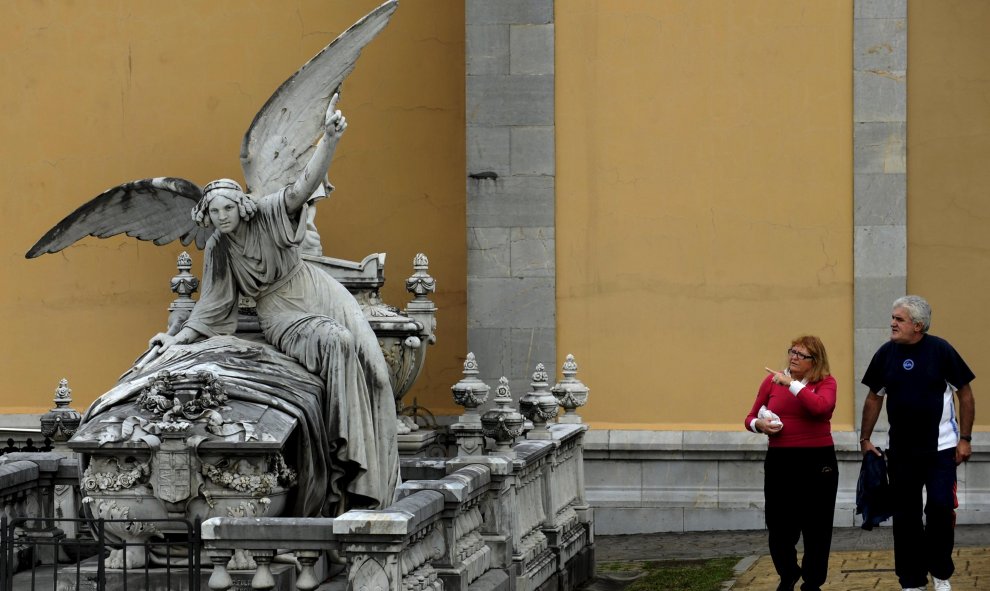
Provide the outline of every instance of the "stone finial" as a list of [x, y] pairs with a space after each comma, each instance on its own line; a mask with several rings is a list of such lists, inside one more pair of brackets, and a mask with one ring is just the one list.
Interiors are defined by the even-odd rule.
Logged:
[[40, 418], [42, 435], [57, 442], [65, 442], [77, 431], [81, 421], [81, 415], [75, 410], [69, 407], [72, 401], [71, 392], [66, 378], [62, 378], [55, 391], [54, 402], [56, 406]]
[[501, 456], [514, 457], [511, 446], [522, 431], [524, 416], [511, 407], [512, 401], [508, 379], [504, 376], [499, 379], [499, 384], [496, 390], [496, 395], [493, 401], [496, 407], [484, 413], [481, 418], [484, 434], [494, 439], [496, 447], [492, 454]]
[[406, 280], [406, 289], [417, 298], [425, 298], [436, 291], [436, 283], [434, 278], [428, 274], [429, 261], [426, 255], [422, 253], [418, 253], [414, 258], [413, 264], [414, 274]]
[[195, 303], [191, 296], [198, 290], [200, 280], [189, 272], [192, 266], [192, 260], [189, 254], [184, 251], [177, 257], [177, 266], [178, 272], [170, 281], [170, 290], [178, 296], [170, 305], [168, 324], [170, 330], [182, 323], [188, 318]]
[[469, 352], [463, 365], [463, 378], [451, 387], [455, 404], [465, 408], [465, 415], [472, 415], [477, 416], [477, 408], [487, 401], [490, 387], [478, 378], [479, 371], [477, 362], [473, 353]]
[[424, 331], [423, 335], [428, 344], [434, 344], [436, 340], [436, 315], [437, 309], [429, 297], [436, 289], [436, 281], [428, 272], [429, 261], [426, 255], [419, 252], [414, 258], [413, 264], [414, 272], [406, 281], [406, 290], [414, 296], [406, 307], [405, 314], [422, 323]]
[[565, 414], [559, 418], [559, 423], [583, 423], [581, 418], [575, 410], [588, 402], [589, 388], [576, 378], [578, 367], [573, 354], [568, 354], [562, 369], [563, 379], [550, 390], [559, 403], [565, 410]]
[[464, 377], [451, 387], [454, 402], [458, 405], [464, 407], [465, 411], [450, 428], [458, 443], [458, 455], [466, 456], [473, 455], [480, 455], [484, 449], [484, 435], [482, 429], [481, 417], [478, 412], [478, 407], [487, 402], [490, 387], [477, 377], [479, 370], [474, 354], [469, 352], [464, 363], [463, 370]]
[[199, 280], [189, 272], [192, 266], [192, 260], [190, 256], [187, 252], [183, 251], [177, 258], [177, 264], [178, 274], [172, 278], [170, 285], [171, 291], [179, 296], [179, 299], [191, 299], [191, 295], [197, 291], [199, 286]]
[[558, 406], [557, 400], [550, 391], [549, 378], [543, 363], [538, 363], [532, 377], [531, 390], [520, 398], [520, 412], [533, 423], [534, 428], [526, 434], [527, 439], [550, 439], [551, 435], [547, 428], [547, 423], [557, 416]]

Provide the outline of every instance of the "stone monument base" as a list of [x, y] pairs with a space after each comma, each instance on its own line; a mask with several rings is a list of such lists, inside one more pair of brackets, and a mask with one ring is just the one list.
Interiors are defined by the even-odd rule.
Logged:
[[399, 455], [403, 458], [442, 458], [446, 457], [446, 450], [440, 440], [440, 433], [436, 430], [422, 428], [419, 430], [397, 435]]

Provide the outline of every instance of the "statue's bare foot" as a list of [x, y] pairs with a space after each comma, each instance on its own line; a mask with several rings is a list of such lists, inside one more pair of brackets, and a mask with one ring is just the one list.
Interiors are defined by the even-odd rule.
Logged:
[[110, 554], [106, 561], [106, 567], [112, 569], [122, 569], [126, 566], [127, 569], [140, 568], [144, 567], [146, 562], [146, 554], [144, 546], [129, 546], [125, 549], [117, 549], [111, 550]]

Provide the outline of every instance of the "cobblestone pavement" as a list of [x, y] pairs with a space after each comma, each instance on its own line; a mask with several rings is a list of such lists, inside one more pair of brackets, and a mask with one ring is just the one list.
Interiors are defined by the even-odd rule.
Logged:
[[[733, 556], [743, 557], [736, 569], [735, 581], [725, 587], [734, 591], [774, 591], [779, 582], [768, 554], [766, 531], [746, 531], [669, 533], [616, 536], [596, 536], [596, 562], [659, 560], [678, 560]], [[838, 528], [834, 529], [828, 581], [822, 588], [826, 591], [899, 591], [900, 587], [893, 571], [892, 533], [889, 524], [871, 531], [854, 528]], [[956, 531], [956, 572], [952, 578], [953, 589], [990, 590], [990, 525], [959, 525]], [[589, 586], [589, 591], [617, 591], [632, 581], [611, 578], [606, 574], [599, 574]]]

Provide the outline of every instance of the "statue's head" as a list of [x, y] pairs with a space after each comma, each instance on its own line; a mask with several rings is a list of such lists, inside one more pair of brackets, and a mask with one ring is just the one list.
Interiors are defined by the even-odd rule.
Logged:
[[216, 227], [223, 233], [233, 232], [240, 224], [242, 220], [250, 220], [257, 211], [257, 206], [250, 196], [244, 193], [243, 189], [237, 182], [230, 179], [218, 179], [207, 184], [202, 197], [192, 211], [192, 217], [197, 224], [204, 227]]

